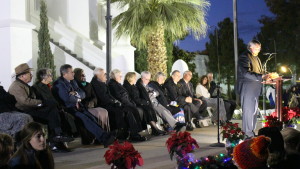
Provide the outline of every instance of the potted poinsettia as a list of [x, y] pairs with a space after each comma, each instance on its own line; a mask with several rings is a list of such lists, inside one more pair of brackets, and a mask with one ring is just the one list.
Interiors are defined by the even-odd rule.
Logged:
[[222, 131], [221, 132], [223, 140], [227, 139], [226, 140], [226, 142], [225, 147], [229, 156], [231, 156], [233, 149], [239, 142], [245, 138], [245, 134], [242, 130], [238, 125], [238, 123], [227, 122], [220, 127], [222, 127]]
[[199, 146], [194, 138], [192, 138], [190, 133], [188, 132], [177, 132], [179, 133], [174, 133], [170, 136], [166, 142], [167, 148], [171, 159], [173, 158], [174, 154], [176, 154], [178, 158], [182, 158], [193, 151], [195, 148], [199, 148]]
[[113, 145], [109, 146], [109, 148], [106, 152], [104, 156], [107, 164], [110, 165], [112, 164], [111, 169], [133, 169], [137, 166], [136, 165], [142, 166], [144, 163], [143, 159], [138, 151], [136, 151], [132, 144], [126, 141], [122, 144], [121, 144], [117, 141], [115, 141]]

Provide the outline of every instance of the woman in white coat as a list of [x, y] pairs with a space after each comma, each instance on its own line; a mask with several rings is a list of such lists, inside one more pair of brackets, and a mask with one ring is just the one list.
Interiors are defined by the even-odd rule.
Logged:
[[[218, 104], [217, 98], [211, 98], [210, 94], [208, 90], [209, 88], [208, 77], [205, 75], [203, 75], [200, 79], [200, 81], [197, 86], [196, 89], [196, 96], [198, 97], [202, 97], [207, 103], [207, 107], [211, 107], [212, 109], [212, 122], [215, 123], [217, 122], [217, 112], [218, 114], [217, 106], [217, 102]], [[223, 122], [224, 122], [227, 120], [226, 117], [226, 110], [224, 104], [224, 102], [222, 98], [219, 98], [220, 121]]]

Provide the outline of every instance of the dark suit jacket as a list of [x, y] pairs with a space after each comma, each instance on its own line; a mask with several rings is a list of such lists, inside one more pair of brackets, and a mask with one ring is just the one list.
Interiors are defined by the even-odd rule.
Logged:
[[108, 83], [109, 88], [110, 92], [114, 98], [115, 97], [118, 100], [123, 104], [127, 106], [130, 106], [135, 107], [136, 105], [132, 99], [131, 99], [127, 90], [119, 83], [115, 80], [114, 79], [110, 79], [110, 81]]
[[187, 83], [183, 80], [185, 79], [181, 79], [178, 83], [182, 84], [181, 85], [181, 91], [183, 96], [188, 97], [188, 96], [194, 98], [196, 98], [194, 88], [192, 83], [190, 82]]
[[3, 86], [0, 86], [0, 113], [3, 112], [9, 112], [15, 110], [16, 110], [15, 105], [16, 101], [15, 97], [4, 90]]
[[85, 93], [86, 97], [83, 99], [82, 100], [82, 104], [87, 108], [92, 108], [97, 107], [97, 98], [95, 93], [93, 89], [91, 84], [87, 82], [85, 86], [84, 86], [80, 83], [82, 82], [76, 81], [78, 85]]
[[91, 84], [96, 95], [97, 99], [97, 106], [104, 107], [106, 107], [112, 105], [116, 102], [116, 99], [111, 95], [107, 84], [98, 80], [96, 77], [93, 77]]
[[42, 100], [43, 101], [43, 105], [54, 106], [59, 106], [59, 104], [55, 98], [54, 97], [51, 91], [50, 86], [48, 86], [40, 82], [36, 82], [38, 83], [35, 83], [32, 87], [34, 91], [36, 94], [37, 98]]
[[61, 101], [63, 105], [68, 108], [75, 108], [78, 101], [78, 97], [68, 94], [72, 91], [76, 91], [79, 94], [81, 99], [84, 99], [85, 97], [85, 92], [81, 89], [80, 89], [75, 80], [72, 80], [69, 82], [65, 79], [62, 77], [60, 77], [54, 82], [52, 90], [54, 97], [60, 99], [60, 103]]
[[185, 101], [185, 98], [187, 98], [183, 96], [181, 91], [181, 87], [182, 85], [178, 83], [177, 86], [174, 82], [171, 76], [170, 78], [169, 78], [165, 81], [164, 86], [166, 89], [168, 93], [168, 96], [171, 101], [177, 101], [177, 103], [181, 106], [187, 104]]
[[262, 74], [259, 74], [251, 71], [253, 66], [250, 59], [249, 59], [248, 55], [250, 55], [252, 54], [248, 51], [239, 56], [238, 61], [237, 79], [236, 90], [237, 93], [240, 94], [242, 93], [243, 88], [245, 88], [249, 89], [248, 86], [251, 87], [251, 90], [255, 91], [255, 95], [260, 94], [261, 92], [262, 86], [261, 81], [262, 83]]
[[129, 95], [134, 102], [139, 106], [143, 106], [148, 105], [146, 106], [150, 105], [150, 99], [148, 94], [146, 90], [142, 85], [140, 81], [137, 82], [136, 85], [132, 85], [126, 80], [125, 79], [123, 86], [127, 91], [128, 91]]

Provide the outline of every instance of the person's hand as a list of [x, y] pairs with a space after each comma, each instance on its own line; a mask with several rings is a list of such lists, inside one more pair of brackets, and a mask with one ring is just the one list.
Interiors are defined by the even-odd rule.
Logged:
[[192, 98], [190, 97], [186, 97], [185, 102], [190, 103], [192, 103]]
[[271, 80], [271, 78], [269, 74], [264, 74], [263, 76], [262, 74], [262, 79], [267, 80], [265, 81]]
[[71, 95], [76, 95], [78, 93], [76, 91], [72, 91], [68, 93]]
[[200, 102], [200, 104], [202, 104], [202, 100], [195, 98], [193, 99]]

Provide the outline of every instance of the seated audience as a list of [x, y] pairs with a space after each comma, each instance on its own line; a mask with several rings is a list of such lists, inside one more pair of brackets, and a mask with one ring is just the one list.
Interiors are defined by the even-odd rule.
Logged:
[[105, 128], [107, 132], [108, 131], [110, 130], [109, 123], [108, 111], [105, 109], [97, 106], [97, 99], [95, 95], [94, 91], [91, 84], [87, 82], [86, 81], [85, 74], [83, 70], [79, 68], [74, 69], [74, 71], [75, 74], [74, 77], [79, 87], [85, 92], [86, 96], [81, 102], [88, 110], [91, 113], [98, 119], [98, 122], [104, 130]]
[[15, 68], [16, 79], [9, 88], [9, 93], [13, 95], [17, 101], [15, 105], [17, 109], [22, 111], [32, 116], [34, 120], [42, 121], [42, 122], [46, 121], [48, 126], [50, 130], [50, 139], [55, 142], [69, 142], [74, 140], [73, 138], [69, 137], [63, 135], [61, 127], [61, 122], [59, 114], [57, 107], [53, 106], [51, 102], [43, 102], [43, 100], [37, 99], [36, 94], [32, 88], [32, 87], [27, 84], [30, 83], [32, 79], [31, 69], [25, 62]]
[[193, 98], [189, 96], [187, 96], [187, 97], [183, 95], [181, 85], [178, 83], [180, 79], [180, 72], [177, 70], [176, 70], [172, 72], [172, 76], [165, 81], [164, 86], [167, 89], [168, 93], [169, 100], [177, 102], [177, 103], [180, 107], [184, 108], [185, 116], [185, 120], [187, 124], [186, 129], [186, 130], [191, 131], [193, 130], [193, 127], [191, 123], [191, 119], [194, 115], [195, 114], [199, 114], [199, 110], [201, 106], [201, 103], [198, 101], [194, 101], [193, 103]]
[[145, 71], [141, 73], [141, 77], [137, 82], [137, 84], [136, 84], [143, 98], [149, 102], [151, 106], [158, 114], [164, 120], [175, 130], [178, 131], [180, 131], [185, 124], [178, 122], [175, 119], [170, 111], [162, 105], [161, 105], [157, 99], [160, 93], [154, 88], [149, 85], [148, 85], [150, 81], [151, 77], [151, 73], [147, 71]]
[[156, 124], [157, 120], [156, 113], [152, 106], [151, 105], [151, 101], [149, 100], [148, 93], [145, 91], [139, 91], [138, 87], [135, 85], [136, 81], [136, 73], [134, 72], [128, 72], [125, 77], [124, 84], [123, 82], [123, 86], [128, 92], [130, 97], [135, 103], [139, 108], [143, 109], [143, 110], [145, 117], [147, 123], [151, 126], [152, 130], [152, 135], [164, 135], [167, 133], [157, 128]]
[[127, 111], [123, 109], [122, 103], [116, 99], [111, 95], [107, 84], [106, 85], [107, 78], [105, 70], [101, 68], [96, 68], [94, 71], [94, 76], [91, 82], [93, 88], [95, 92], [97, 99], [97, 106], [99, 106], [103, 107], [108, 110], [110, 120], [110, 124], [111, 130], [116, 130], [118, 140], [119, 139], [126, 139], [129, 135], [129, 133], [134, 133], [138, 132], [136, 128], [141, 128], [140, 124], [137, 123], [134, 116], [131, 111]]
[[54, 160], [51, 152], [49, 148], [46, 143], [45, 131], [43, 129], [42, 125], [36, 122], [32, 122], [25, 125], [25, 126], [21, 131], [20, 133], [21, 145], [16, 152], [9, 161], [8, 164], [11, 169], [54, 169]]
[[[207, 76], [205, 75], [200, 78], [200, 81], [196, 88], [196, 93], [197, 97], [201, 97], [207, 102], [207, 106], [210, 107], [212, 107], [212, 121], [215, 123], [217, 123], [218, 110], [217, 103], [218, 105], [218, 101], [217, 98], [212, 98], [211, 99], [210, 94], [208, 91], [208, 85], [209, 85]], [[219, 109], [220, 121], [226, 122], [224, 121], [228, 120], [226, 118], [226, 112], [223, 100], [222, 98], [219, 98]]]
[[55, 96], [65, 108], [67, 112], [72, 114], [72, 115], [80, 120], [88, 131], [93, 134], [96, 139], [106, 147], [111, 144], [114, 140], [114, 136], [107, 132], [102, 129], [93, 115], [82, 105], [81, 100], [85, 98], [85, 94], [84, 91], [79, 88], [75, 80], [74, 79], [74, 73], [71, 65], [65, 64], [60, 67], [60, 70], [61, 76], [54, 82], [52, 90]]
[[146, 122], [143, 110], [137, 107], [133, 100], [132, 101], [127, 90], [121, 85], [122, 79], [122, 74], [120, 70], [116, 69], [115, 69], [110, 72], [110, 80], [108, 83], [109, 89], [112, 96], [121, 102], [124, 111], [130, 112], [134, 115], [136, 123], [137, 123], [137, 128], [135, 132], [129, 134], [134, 134], [130, 136], [134, 141], [143, 141], [147, 140], [147, 138], [138, 134], [138, 132], [142, 131], [142, 130], [147, 128], [147, 122]]
[[8, 162], [12, 155], [14, 151], [14, 149], [13, 138], [10, 136], [6, 134], [1, 134], [0, 132], [0, 169], [9, 169]]
[[171, 100], [169, 100], [168, 93], [165, 87], [164, 88], [164, 84], [166, 77], [163, 72], [159, 72], [155, 75], [154, 80], [156, 81], [151, 81], [149, 84], [149, 86], [153, 88], [159, 92], [159, 94], [156, 98], [161, 105], [162, 105], [169, 110], [172, 114], [173, 115], [181, 111], [180, 107], [176, 106], [171, 104]]
[[259, 137], [254, 137], [243, 142], [239, 144], [234, 148], [233, 153], [233, 159], [235, 163], [236, 166], [241, 169], [268, 169], [267, 163], [268, 155], [269, 157], [268, 148], [271, 142], [271, 139], [267, 137], [263, 136], [257, 136]]
[[181, 84], [181, 87], [182, 95], [186, 97], [191, 97], [193, 101], [192, 102], [197, 105], [200, 104], [197, 102], [200, 102], [201, 105], [197, 113], [194, 113], [194, 116], [195, 118], [193, 122], [197, 128], [199, 128], [201, 127], [199, 121], [201, 118], [201, 113], [202, 115], [205, 110], [206, 112], [207, 105], [206, 101], [201, 97], [198, 98], [196, 97], [193, 85], [190, 81], [192, 78], [192, 72], [190, 71], [185, 71], [183, 75], [183, 78], [177, 83]]
[[13, 136], [23, 128], [25, 124], [29, 123], [29, 122], [33, 121], [32, 117], [30, 115], [16, 111], [15, 105], [16, 101], [13, 95], [10, 94], [4, 90], [3, 86], [0, 85], [0, 133], [5, 133], [10, 135]]

